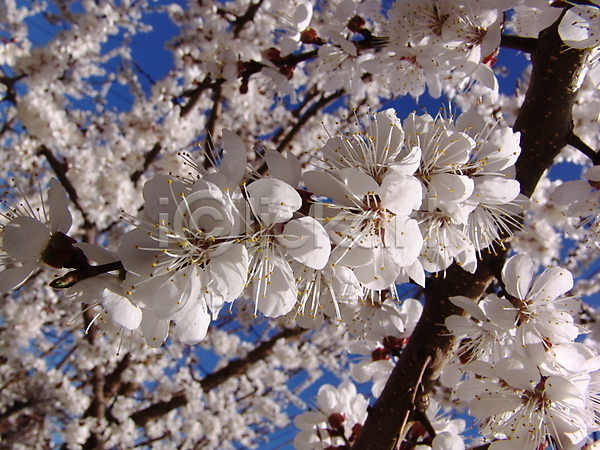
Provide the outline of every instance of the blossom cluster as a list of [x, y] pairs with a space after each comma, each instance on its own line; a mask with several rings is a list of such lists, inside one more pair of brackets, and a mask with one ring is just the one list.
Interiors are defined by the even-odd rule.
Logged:
[[590, 224], [588, 235], [588, 240], [597, 248], [600, 244], [600, 224], [599, 220], [600, 212], [599, 208], [600, 202], [599, 182], [600, 182], [600, 166], [592, 166], [585, 171], [583, 176], [586, 180], [567, 181], [556, 187], [552, 194], [552, 199], [559, 205], [566, 207], [565, 216], [582, 219], [582, 224]]
[[[184, 343], [197, 343], [204, 338], [210, 321], [217, 318], [223, 306], [244, 295], [254, 300], [254, 310], [272, 318], [294, 312], [299, 317], [327, 314], [352, 324], [360, 314], [352, 305], [383, 300], [389, 291], [393, 298], [396, 284], [412, 280], [424, 286], [426, 274], [445, 270], [454, 260], [472, 273], [477, 267], [477, 254], [506, 232], [520, 211], [515, 202], [520, 190], [510, 171], [519, 154], [518, 134], [506, 128], [489, 126], [476, 111], [467, 111], [455, 120], [412, 114], [402, 124], [390, 108], [374, 115], [365, 131], [331, 137], [320, 150], [314, 169], [302, 173], [297, 162], [270, 151], [265, 156], [271, 175], [245, 183], [246, 149], [240, 137], [225, 129], [223, 137], [223, 153], [215, 170], [207, 172], [189, 160], [199, 174], [191, 179], [159, 174], [145, 184], [143, 212], [135, 221], [138, 225], [122, 238], [117, 256], [85, 243], [75, 248], [100, 265], [121, 262], [121, 275], [81, 276], [76, 282], [53, 282], [59, 287], [70, 287], [69, 294], [88, 304], [103, 304], [107, 316], [127, 329], [141, 329], [149, 345], [160, 346], [167, 336], [173, 322], [176, 336]], [[48, 228], [37, 219], [20, 216], [9, 221], [4, 230], [4, 251], [22, 266], [2, 271], [4, 278], [16, 271], [29, 274], [52, 248], [54, 238], [50, 231], [40, 235], [34, 228]], [[33, 248], [12, 249], [11, 243], [29, 233], [39, 234], [41, 242]], [[21, 284], [25, 277], [6, 286], [4, 292]], [[52, 267], [82, 269], [62, 262]], [[309, 327], [311, 320], [299, 318], [298, 323]], [[61, 188], [55, 180], [50, 195]], [[301, 182], [310, 193], [296, 188]]]
[[[527, 255], [517, 254], [508, 260], [502, 272], [505, 293], [501, 296], [492, 294], [477, 302], [464, 297], [451, 297], [452, 301], [466, 311], [471, 317], [451, 316], [446, 319], [446, 327], [462, 341], [457, 355], [461, 363], [452, 364], [442, 379], [454, 388], [455, 400], [468, 404], [470, 412], [479, 421], [482, 434], [492, 441], [490, 449], [520, 448], [532, 450], [551, 442], [566, 450], [580, 448], [589, 434], [596, 430], [597, 402], [595, 398], [600, 366], [600, 358], [592, 349], [574, 341], [581, 331], [573, 319], [579, 308], [579, 300], [564, 296], [573, 286], [572, 274], [563, 268], [551, 267], [535, 277], [535, 266]], [[462, 373], [466, 374], [466, 379], [456, 384]]]
[[[134, 1], [31, 2], [28, 8], [9, 0], [0, 5], [0, 158], [4, 182], [15, 177], [23, 200], [5, 201], [0, 219], [0, 381], [0, 429], [7, 446], [200, 448], [213, 449], [257, 448], [271, 432], [289, 426], [293, 409], [309, 410], [294, 420], [300, 431], [293, 442], [298, 449], [348, 449], [360, 436], [371, 400], [352, 383], [371, 383], [372, 398], [382, 396], [390, 374], [400, 359], [410, 356], [412, 334], [423, 313], [423, 299], [459, 265], [478, 280], [489, 269], [497, 276], [480, 301], [458, 296], [450, 300], [467, 314], [436, 321], [437, 336], [460, 344], [431, 392], [426, 383], [406, 387], [430, 406], [410, 414], [402, 449], [464, 450], [482, 442], [467, 443], [464, 421], [447, 414], [451, 408], [472, 413], [491, 449], [581, 449], [598, 429], [598, 313], [569, 297], [600, 292], [599, 249], [599, 170], [589, 167], [582, 180], [562, 183], [546, 174], [529, 201], [521, 194], [514, 167], [521, 153], [520, 134], [512, 129], [530, 81], [527, 72], [512, 97], [498, 93], [498, 80], [512, 68], [497, 67], [500, 46], [534, 53], [533, 42], [558, 33], [564, 44], [551, 58], [587, 54], [573, 107], [573, 134], [597, 149], [600, 102], [596, 46], [600, 44], [599, 0], [566, 2], [542, 0], [277, 0]], [[455, 116], [414, 113], [401, 120], [384, 103], [400, 94], [418, 98], [426, 93], [435, 98], [448, 95], [463, 112]], [[155, 50], [151, 22], [174, 34], [164, 47], [172, 66], [140, 58], [139, 48]], [[321, 387], [314, 405], [306, 401], [306, 392], [324, 373], [340, 375], [342, 385]], [[520, 254], [510, 259], [502, 271], [486, 259], [507, 243]], [[566, 147], [559, 158], [580, 164], [599, 163], [595, 154]], [[126, 335], [125, 346], [103, 337], [105, 331]], [[564, 268], [551, 267], [536, 277], [536, 264], [553, 265], [562, 259]], [[577, 341], [585, 322], [593, 329], [583, 345]], [[551, 133], [542, 123], [555, 111], [542, 111], [536, 128]], [[548, 56], [538, 44], [532, 59], [536, 64]], [[518, 169], [520, 180], [530, 180], [524, 163]], [[41, 201], [35, 185], [49, 188]], [[447, 347], [438, 364], [452, 355]]]

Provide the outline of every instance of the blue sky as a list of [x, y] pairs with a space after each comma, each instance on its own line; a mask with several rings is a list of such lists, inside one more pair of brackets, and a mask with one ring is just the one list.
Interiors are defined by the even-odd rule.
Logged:
[[[164, 42], [179, 32], [165, 14], [153, 13], [146, 13], [145, 21], [153, 26], [153, 31], [136, 35], [132, 41], [133, 59], [150, 79], [158, 80], [165, 76], [173, 65], [172, 56], [164, 47]], [[509, 94], [513, 92], [521, 72], [528, 64], [527, 57], [513, 50], [502, 49], [496, 66], [503, 75], [498, 76], [502, 92]], [[442, 101], [423, 95], [417, 102], [408, 96], [385, 105], [395, 107], [399, 112], [399, 117], [404, 118], [410, 111], [424, 109], [433, 115], [442, 107], [448, 107], [448, 101]], [[27, 20], [32, 33], [31, 38], [34, 44], [41, 45], [53, 36], [61, 27], [53, 26], [39, 16]], [[118, 110], [127, 110], [132, 98], [127, 86], [115, 84], [110, 93], [108, 107]], [[260, 447], [264, 450], [287, 450], [292, 448], [290, 442], [294, 435], [294, 428], [275, 433], [270, 437], [271, 442]], [[579, 173], [571, 167], [565, 166], [556, 172], [556, 176], [565, 179], [574, 179], [579, 177]], [[308, 404], [314, 404], [314, 399], [319, 383], [305, 393], [303, 397]], [[105, 45], [107, 49], [119, 45], [122, 35], [110, 39]], [[321, 380], [336, 385], [339, 381], [327, 372]], [[205, 365], [210, 369], [212, 363], [208, 354], [199, 349]], [[117, 70], [118, 61], [108, 61], [107, 70]], [[366, 395], [369, 391], [369, 387], [365, 385], [361, 389]], [[77, 10], [79, 4], [73, 3], [72, 10]], [[30, 5], [25, 1], [18, 1], [19, 5]], [[151, 84], [147, 83], [144, 88], [148, 89]]]

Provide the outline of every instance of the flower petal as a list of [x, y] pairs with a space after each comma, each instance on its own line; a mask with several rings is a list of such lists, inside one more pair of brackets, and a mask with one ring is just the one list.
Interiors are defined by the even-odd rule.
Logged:
[[33, 260], [37, 261], [47, 245], [51, 236], [50, 229], [40, 221], [26, 216], [19, 216], [7, 224], [4, 229], [2, 241], [4, 251], [17, 260], [24, 262], [28, 262]]
[[531, 259], [526, 254], [518, 254], [510, 258], [506, 263], [502, 271], [502, 278], [505, 284], [506, 290], [509, 294], [517, 298], [522, 299], [526, 298], [533, 279], [535, 267]]
[[144, 309], [142, 311], [142, 320], [140, 326], [143, 336], [148, 346], [155, 348], [160, 347], [167, 338], [169, 329], [169, 321], [159, 319], [155, 316], [153, 311]]
[[232, 186], [238, 186], [245, 172], [247, 160], [247, 151], [246, 147], [241, 139], [238, 135], [227, 129], [223, 129], [222, 139], [223, 143], [223, 158], [220, 160], [219, 169], [224, 176], [230, 181]]
[[270, 225], [287, 221], [292, 218], [294, 212], [298, 210], [302, 205], [302, 199], [296, 190], [286, 183], [275, 178], [264, 178], [255, 181], [247, 186], [247, 191], [249, 195], [248, 201], [255, 216], [265, 225]]
[[183, 343], [189, 345], [194, 345], [203, 340], [206, 335], [211, 319], [211, 315], [207, 312], [206, 305], [202, 302], [198, 302], [194, 307], [185, 309], [179, 316], [174, 319], [175, 323], [175, 333], [178, 339]]
[[142, 319], [142, 310], [136, 305], [135, 305], [127, 298], [111, 291], [106, 289], [102, 300], [102, 304], [109, 313], [112, 319], [120, 325], [127, 329], [132, 330], [136, 329], [140, 326]]
[[286, 224], [282, 234], [277, 236], [277, 240], [286, 250], [289, 255], [296, 260], [309, 267], [320, 270], [325, 266], [329, 258], [331, 246], [329, 236], [321, 224], [311, 217], [305, 217], [292, 220]]
[[32, 261], [20, 267], [15, 267], [6, 269], [0, 272], [0, 293], [5, 293], [21, 286], [35, 270], [38, 266], [37, 261]]
[[209, 283], [205, 289], [218, 295], [223, 297], [223, 301], [228, 302], [232, 302], [241, 295], [247, 281], [247, 275], [249, 260], [247, 248], [242, 244], [233, 244], [227, 245], [223, 244], [219, 249], [218, 254], [212, 255], [209, 263], [206, 269], [208, 276]]
[[48, 194], [49, 224], [50, 228], [53, 232], [60, 231], [64, 233], [68, 232], [72, 224], [72, 218], [68, 206], [69, 201], [66, 192], [58, 180], [52, 178], [50, 181], [50, 188]]
[[300, 181], [301, 177], [302, 168], [300, 163], [296, 156], [289, 152], [286, 157], [274, 150], [267, 150], [264, 157], [269, 169], [270, 175], [285, 182], [293, 187], [297, 187]]
[[573, 286], [573, 278], [571, 272], [565, 269], [558, 267], [550, 267], [535, 279], [528, 295], [528, 299], [534, 302], [551, 301], [570, 290]]

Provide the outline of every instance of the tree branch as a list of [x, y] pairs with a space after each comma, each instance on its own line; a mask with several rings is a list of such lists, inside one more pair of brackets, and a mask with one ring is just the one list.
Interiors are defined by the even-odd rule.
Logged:
[[[208, 375], [201, 380], [202, 389], [206, 393], [222, 384], [229, 379], [244, 374], [251, 366], [259, 361], [263, 360], [273, 353], [273, 349], [278, 340], [283, 339], [287, 341], [296, 339], [308, 330], [297, 328], [286, 328], [268, 340], [262, 343], [252, 350], [243, 358], [230, 361], [227, 365], [213, 373]], [[188, 399], [183, 391], [174, 394], [169, 401], [160, 401], [149, 406], [132, 414], [131, 419], [139, 426], [143, 426], [155, 418], [160, 417], [175, 409], [188, 404]]]
[[532, 56], [533, 67], [530, 84], [526, 96], [515, 123], [514, 129], [521, 132], [521, 144], [522, 152], [516, 164], [516, 179], [521, 183], [521, 192], [530, 198], [545, 170], [550, 167], [558, 154], [568, 143], [568, 137], [573, 134], [572, 109], [584, 74], [590, 51], [567, 48], [562, 42], [558, 34], [559, 19], [555, 24], [540, 33], [539, 44]]
[[37, 154], [45, 157], [72, 202], [76, 208], [81, 213], [84, 220], [83, 229], [90, 230], [94, 225], [90, 222], [86, 213], [80, 204], [76, 190], [66, 175], [67, 167], [66, 163], [62, 163], [57, 159], [49, 148], [43, 145], [37, 150]]
[[[475, 274], [468, 273], [455, 264], [446, 271], [445, 278], [429, 277], [425, 290], [426, 298], [423, 314], [405, 349], [402, 353], [381, 395], [370, 411], [361, 433], [353, 446], [352, 450], [391, 450], [400, 433], [403, 417], [414, 407], [422, 409], [444, 366], [453, 353], [458, 343], [443, 324], [448, 316], [466, 314], [463, 310], [449, 302], [449, 296], [462, 295], [475, 300], [485, 294], [486, 289], [503, 263], [507, 248], [499, 252], [484, 252]], [[572, 108], [589, 53], [585, 50], [566, 49], [558, 36], [558, 21], [540, 34], [539, 43], [532, 55], [533, 70], [529, 89], [515, 125], [515, 130], [520, 131], [522, 153], [516, 165], [516, 178], [521, 184], [522, 193], [530, 197], [541, 177], [567, 142], [567, 137], [572, 129]], [[428, 358], [432, 358], [421, 383], [420, 373]], [[413, 402], [412, 393], [421, 386], [418, 398]]]
[[162, 149], [162, 146], [160, 142], [156, 142], [152, 149], [145, 155], [144, 161], [143, 168], [134, 172], [130, 178], [135, 186], [143, 174], [147, 171], [149, 167], [152, 163], [158, 156], [158, 155]]
[[206, 137], [204, 145], [204, 152], [205, 156], [203, 165], [206, 170], [214, 163], [214, 159], [211, 157], [210, 153], [214, 147], [214, 143], [212, 137], [213, 136], [222, 100], [222, 88], [220, 84], [213, 89], [213, 106], [207, 121], [205, 133], [206, 133]]
[[583, 142], [579, 136], [575, 135], [572, 130], [567, 136], [567, 143], [581, 152], [588, 157], [592, 161], [594, 165], [600, 165], [600, 154], [599, 154], [584, 142]]
[[524, 37], [513, 35], [501, 34], [501, 40], [500, 47], [512, 49], [524, 52], [529, 54], [534, 52], [537, 46], [538, 38]]
[[250, 3], [247, 10], [243, 15], [236, 18], [233, 25], [233, 34], [236, 39], [239, 35], [246, 25], [253, 20], [264, 0], [260, 0], [256, 3]]
[[[220, 96], [221, 86], [225, 81], [223, 78], [212, 82], [210, 75], [207, 75], [203, 81], [197, 84], [197, 86], [192, 90], [184, 93], [184, 96], [189, 98], [188, 102], [180, 108], [180, 117], [183, 118], [190, 114], [193, 109], [197, 104], [201, 97], [203, 92], [208, 89], [216, 89]], [[142, 175], [147, 171], [150, 166], [157, 158], [163, 148], [160, 141], [155, 143], [152, 149], [145, 155], [142, 169], [135, 171], [130, 178], [134, 185], [138, 182]]]
[[[300, 117], [296, 123], [278, 145], [276, 149], [277, 152], [282, 153], [307, 122], [311, 118], [317, 114], [321, 109], [326, 107], [334, 101], [342, 97], [346, 92], [342, 89], [327, 96], [323, 95], [320, 99], [311, 105]], [[268, 167], [265, 161], [257, 171], [257, 172], [262, 175], [267, 171]]]

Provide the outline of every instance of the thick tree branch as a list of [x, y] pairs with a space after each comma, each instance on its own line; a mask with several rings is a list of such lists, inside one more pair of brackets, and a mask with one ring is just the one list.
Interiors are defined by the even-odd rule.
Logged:
[[516, 177], [521, 185], [521, 192], [528, 197], [532, 194], [544, 171], [549, 168], [558, 154], [567, 144], [573, 129], [572, 109], [576, 99], [576, 95], [582, 81], [590, 51], [584, 50], [570, 49], [563, 44], [558, 34], [558, 22], [540, 33], [540, 44], [532, 55], [533, 68], [529, 88], [513, 129], [521, 132], [521, 143], [522, 153], [516, 165]]
[[[457, 342], [444, 326], [445, 318], [452, 314], [462, 315], [464, 311], [449, 301], [449, 296], [464, 295], [470, 298], [479, 298], [493, 279], [493, 272], [490, 268], [495, 260], [502, 260], [502, 256], [487, 253], [480, 262], [478, 271], [474, 274], [467, 273], [456, 264], [447, 269], [445, 278], [437, 277], [429, 277], [426, 289], [426, 300], [422, 316], [407, 345], [400, 357], [379, 399], [371, 409], [362, 431], [354, 445], [352, 450], [392, 450], [396, 442], [403, 440], [401, 434], [405, 417], [416, 409], [422, 411], [426, 408], [427, 396], [431, 391], [445, 363], [455, 349]], [[407, 432], [409, 427], [405, 426], [403, 431]]]
[[[297, 328], [286, 328], [268, 340], [262, 343], [252, 350], [243, 358], [230, 361], [227, 365], [213, 373], [208, 375], [202, 379], [201, 384], [203, 391], [206, 393], [222, 384], [229, 379], [244, 374], [251, 366], [259, 361], [263, 360], [272, 354], [274, 346], [280, 339], [284, 339], [288, 341], [296, 339], [308, 330]], [[175, 409], [188, 404], [188, 399], [183, 391], [175, 394], [169, 401], [161, 401], [153, 404], [131, 415], [131, 419], [139, 426], [143, 426], [152, 420], [162, 416]]]
[[[413, 409], [424, 410], [428, 396], [445, 364], [454, 351], [457, 344], [456, 340], [443, 325], [447, 317], [454, 314], [461, 315], [464, 311], [451, 303], [448, 297], [461, 295], [474, 299], [480, 298], [501, 267], [507, 250], [496, 253], [488, 252], [483, 255], [475, 274], [469, 274], [455, 264], [447, 270], [444, 278], [429, 277], [426, 287], [426, 301], [421, 319], [393, 371], [381, 395], [369, 413], [367, 420], [359, 437], [353, 446], [353, 450], [391, 450], [400, 436], [403, 418]], [[588, 56], [588, 51], [567, 49], [558, 36], [557, 23], [540, 33], [539, 42], [532, 55], [533, 70], [530, 85], [514, 129], [521, 132], [521, 156], [516, 166], [516, 176], [525, 195], [530, 196], [541, 177], [567, 142], [567, 138], [572, 129], [572, 108]], [[432, 359], [421, 380], [421, 371], [428, 358]], [[413, 402], [413, 393], [418, 390], [418, 396]]]
[[500, 47], [504, 48], [508, 48], [524, 52], [525, 53], [533, 53], [537, 47], [538, 38], [524, 37], [519, 36], [502, 34]]

